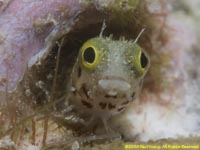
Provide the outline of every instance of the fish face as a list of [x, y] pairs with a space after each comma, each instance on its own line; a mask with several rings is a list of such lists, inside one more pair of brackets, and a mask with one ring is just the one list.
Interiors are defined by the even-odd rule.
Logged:
[[148, 56], [146, 52], [138, 45], [132, 41], [120, 40], [114, 40], [109, 37], [105, 38], [101, 37], [97, 37], [89, 40], [85, 42], [81, 48], [72, 72], [71, 77], [71, 86], [74, 90], [71, 92], [72, 102], [79, 109], [83, 112], [94, 113], [98, 116], [111, 116], [116, 114], [122, 111], [135, 99], [139, 92], [141, 88], [143, 79], [148, 70], [150, 65], [150, 61]]

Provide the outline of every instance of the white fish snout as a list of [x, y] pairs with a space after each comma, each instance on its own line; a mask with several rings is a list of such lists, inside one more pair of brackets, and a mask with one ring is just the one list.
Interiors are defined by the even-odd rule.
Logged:
[[116, 96], [118, 92], [123, 92], [128, 91], [131, 87], [131, 85], [127, 82], [123, 80], [117, 79], [102, 79], [98, 81], [98, 86], [105, 91], [107, 91], [107, 94], [111, 96]]

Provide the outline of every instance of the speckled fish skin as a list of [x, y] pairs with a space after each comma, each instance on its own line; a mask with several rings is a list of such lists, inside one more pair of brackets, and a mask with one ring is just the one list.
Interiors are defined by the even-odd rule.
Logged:
[[[108, 119], [112, 116], [117, 114], [123, 111], [138, 95], [142, 86], [143, 79], [150, 66], [149, 62], [149, 58], [144, 50], [137, 44], [132, 41], [127, 41], [123, 39], [118, 40], [114, 40], [109, 37], [105, 38], [101, 37], [98, 37], [88, 40], [82, 47], [80, 51], [76, 62], [74, 66], [72, 71], [70, 84], [69, 86], [70, 90], [69, 96], [69, 100], [75, 107], [80, 114], [90, 115], [95, 118]], [[86, 46], [96, 48], [99, 54], [99, 61], [97, 65], [92, 69], [88, 68], [83, 65], [83, 61], [82, 55], [84, 47], [88, 47]], [[142, 52], [145, 56], [147, 65], [142, 69], [140, 67], [141, 56]]]

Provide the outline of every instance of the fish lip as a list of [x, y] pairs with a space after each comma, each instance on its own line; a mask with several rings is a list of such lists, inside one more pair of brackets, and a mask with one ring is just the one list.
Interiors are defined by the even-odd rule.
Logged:
[[109, 91], [105, 93], [110, 96], [114, 96], [118, 95], [119, 92], [124, 92], [129, 90], [130, 88], [131, 90], [131, 84], [124, 79], [125, 78], [114, 76], [108, 76], [104, 77], [98, 80], [98, 84], [102, 89], [107, 90]]

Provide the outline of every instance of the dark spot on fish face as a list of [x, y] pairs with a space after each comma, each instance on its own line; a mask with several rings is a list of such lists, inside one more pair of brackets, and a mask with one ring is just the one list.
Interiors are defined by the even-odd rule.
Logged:
[[123, 104], [120, 105], [126, 105], [130, 102], [128, 100], [121, 103]]
[[102, 109], [105, 109], [107, 105], [107, 103], [100, 102], [99, 105]]
[[89, 99], [88, 90], [86, 89], [86, 85], [84, 83], [81, 88], [86, 97]]
[[116, 106], [114, 104], [110, 103], [108, 105], [109, 110], [112, 109], [114, 109]]
[[78, 70], [78, 78], [80, 78], [82, 73], [82, 71], [79, 65]]
[[92, 104], [86, 101], [82, 100], [81, 99], [81, 103], [88, 108], [92, 108], [94, 106]]
[[117, 95], [113, 96], [107, 94], [103, 97], [108, 98], [115, 98], [113, 99], [117, 98]]
[[125, 107], [120, 107], [122, 108], [118, 108], [118, 110], [119, 112], [125, 109]]

